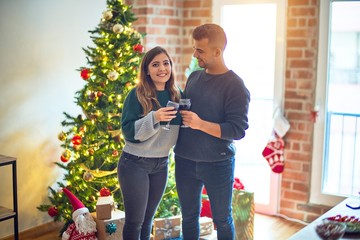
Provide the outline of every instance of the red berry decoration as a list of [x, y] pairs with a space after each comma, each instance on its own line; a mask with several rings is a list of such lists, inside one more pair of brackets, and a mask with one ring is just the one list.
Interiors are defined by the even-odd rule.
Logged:
[[80, 137], [82, 136], [76, 135], [72, 138], [72, 143], [75, 145], [80, 145], [82, 142], [82, 138]]
[[144, 51], [144, 46], [140, 44], [137, 44], [133, 46], [133, 50], [138, 53], [143, 53]]
[[91, 73], [89, 69], [85, 68], [83, 69], [82, 69], [80, 74], [83, 79], [86, 80], [90, 78], [90, 73]]
[[56, 217], [54, 216], [58, 215], [58, 209], [55, 207], [57, 206], [53, 206], [48, 209], [48, 213], [50, 217]]
[[100, 196], [104, 197], [112, 195], [111, 194], [111, 192], [108, 188], [104, 187], [100, 190]]

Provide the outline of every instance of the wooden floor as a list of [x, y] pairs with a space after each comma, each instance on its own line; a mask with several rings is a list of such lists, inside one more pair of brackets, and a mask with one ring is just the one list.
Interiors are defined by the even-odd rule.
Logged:
[[[255, 214], [254, 225], [254, 240], [285, 240], [301, 229], [305, 226], [299, 223], [286, 220], [282, 218], [278, 217], [269, 216], [260, 214]], [[59, 237], [59, 230], [63, 225], [60, 223], [51, 223], [33, 229], [20, 234], [20, 240], [61, 240], [61, 237]], [[15, 240], [11, 236], [10, 238], [0, 239], [3, 240]]]
[[298, 231], [306, 226], [297, 222], [290, 221], [283, 218], [265, 215], [259, 214], [255, 214], [254, 225], [254, 240], [285, 240], [287, 239]]

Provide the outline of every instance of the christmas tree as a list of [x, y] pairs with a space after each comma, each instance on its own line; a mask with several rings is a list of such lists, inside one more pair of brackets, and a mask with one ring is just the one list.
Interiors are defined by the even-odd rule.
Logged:
[[204, 68], [201, 68], [198, 64], [198, 60], [194, 57], [192, 55], [191, 61], [188, 67], [187, 69], [186, 67], [185, 74], [186, 78], [188, 78], [190, 74], [194, 71], [198, 70], [202, 70]]
[[[112, 195], [119, 209], [123, 209], [122, 198], [117, 176], [117, 164], [124, 145], [124, 141], [120, 129], [123, 103], [128, 92], [135, 86], [139, 65], [144, 54], [144, 48], [141, 44], [144, 34], [140, 34], [132, 28], [132, 22], [136, 20], [131, 5], [127, 5], [120, 0], [107, 0], [107, 10], [103, 14], [99, 24], [94, 30], [90, 31], [92, 40], [95, 46], [89, 46], [83, 49], [86, 56], [88, 66], [79, 68], [80, 75], [79, 80], [83, 79], [86, 83], [83, 88], [75, 93], [75, 102], [83, 111], [77, 116], [72, 116], [64, 111], [65, 119], [62, 123], [64, 129], [58, 136], [64, 151], [55, 164], [66, 171], [63, 181], [56, 182], [60, 189], [66, 187], [83, 202], [90, 212], [94, 212], [98, 196]], [[51, 203], [38, 206], [38, 210], [46, 212], [57, 221], [71, 222], [72, 207], [66, 196], [62, 192], [49, 187], [49, 199]], [[178, 212], [178, 203], [173, 173], [169, 174], [168, 185], [157, 216], [168, 216]], [[173, 171], [173, 163], [168, 171]]]

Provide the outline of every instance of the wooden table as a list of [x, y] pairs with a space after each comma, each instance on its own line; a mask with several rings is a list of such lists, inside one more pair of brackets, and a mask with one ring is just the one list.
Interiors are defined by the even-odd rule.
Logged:
[[[355, 217], [360, 219], [360, 209], [356, 209], [356, 210], [350, 208], [346, 206], [346, 203], [353, 202], [358, 202], [360, 205], [360, 198], [348, 198], [343, 201], [315, 220], [304, 228], [299, 231], [287, 240], [305, 240], [309, 239], [313, 240], [320, 239], [315, 231], [315, 225], [323, 219], [328, 217], [335, 216], [339, 214], [343, 216], [355, 216]], [[347, 233], [340, 239], [360, 239], [360, 233]]]

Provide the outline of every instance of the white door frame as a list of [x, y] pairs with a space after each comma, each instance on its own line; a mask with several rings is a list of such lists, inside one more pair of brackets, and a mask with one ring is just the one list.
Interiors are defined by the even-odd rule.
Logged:
[[[279, 107], [283, 110], [283, 105], [285, 69], [285, 38], [286, 10], [286, 0], [213, 0], [213, 7], [212, 11], [213, 15], [213, 22], [217, 24], [221, 25], [221, 11], [223, 5], [254, 4], [276, 3], [277, 7], [277, 18], [276, 37], [275, 68], [274, 85], [277, 87], [274, 87], [274, 108]], [[268, 214], [277, 214], [279, 209], [280, 204], [281, 174], [276, 174], [272, 172], [270, 176], [270, 193], [272, 193], [270, 197], [270, 201], [269, 205], [255, 204], [255, 208], [256, 212]]]

